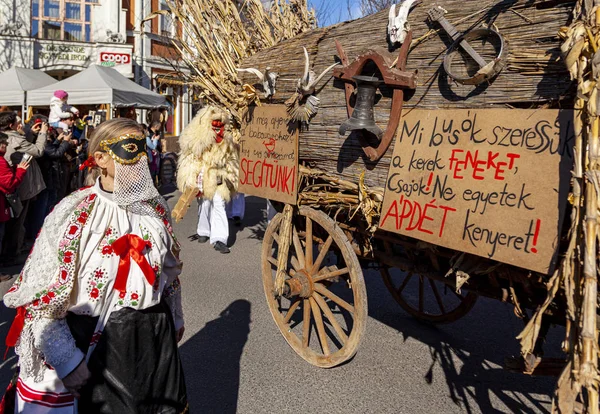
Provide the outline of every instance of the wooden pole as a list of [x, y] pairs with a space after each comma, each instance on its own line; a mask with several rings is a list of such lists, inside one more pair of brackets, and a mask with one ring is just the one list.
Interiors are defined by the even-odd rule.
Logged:
[[279, 237], [278, 247], [277, 270], [275, 284], [275, 294], [278, 296], [282, 296], [284, 291], [289, 250], [292, 238], [292, 227], [293, 207], [287, 203], [283, 212], [283, 217], [278, 237]]
[[[597, 222], [598, 196], [594, 183], [589, 181], [589, 176], [586, 184], [585, 246], [584, 267], [583, 271], [584, 279], [583, 315], [581, 336], [582, 342], [582, 365], [580, 369], [581, 383], [586, 387], [589, 399], [589, 414], [598, 414], [599, 404], [597, 381], [597, 347], [596, 324], [597, 290], [597, 269], [596, 265], [597, 249]], [[600, 121], [598, 117], [593, 117], [591, 132], [588, 145], [588, 172], [593, 174], [597, 171], [599, 143], [599, 133]]]

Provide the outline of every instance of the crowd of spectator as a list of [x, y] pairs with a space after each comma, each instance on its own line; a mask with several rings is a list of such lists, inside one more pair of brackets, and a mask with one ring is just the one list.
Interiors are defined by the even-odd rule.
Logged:
[[[94, 128], [88, 124], [88, 118], [81, 119], [76, 108], [68, 107], [65, 99], [62, 103], [64, 111], [59, 113], [60, 121], [41, 115], [34, 115], [24, 123], [15, 111], [0, 111], [0, 278], [4, 277], [1, 268], [23, 263], [23, 253], [30, 250], [46, 216], [65, 196], [84, 186], [87, 169], [82, 166], [89, 156], [87, 152], [88, 138]], [[142, 124], [146, 137], [149, 166], [155, 185], [159, 185], [159, 172], [162, 149], [161, 140], [162, 122], [154, 121], [148, 126]]]

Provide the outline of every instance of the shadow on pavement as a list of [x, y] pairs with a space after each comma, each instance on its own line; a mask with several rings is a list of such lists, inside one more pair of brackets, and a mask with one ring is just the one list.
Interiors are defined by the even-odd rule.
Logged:
[[259, 240], [263, 239], [267, 225], [266, 212], [266, 199], [253, 196], [246, 196], [246, 215], [244, 219], [244, 225], [250, 232], [249, 238]]
[[245, 300], [237, 300], [232, 303], [221, 313], [219, 318], [207, 323], [204, 328], [180, 346], [179, 351], [184, 368], [190, 406], [190, 412], [209, 413], [236, 413], [237, 409], [240, 375], [240, 359], [250, 331], [251, 313], [251, 303]]
[[[503, 370], [504, 358], [519, 355], [517, 335], [522, 328], [511, 310], [491, 299], [480, 298], [470, 313], [457, 322], [437, 326], [421, 322], [406, 314], [394, 301], [380, 279], [365, 270], [368, 295], [369, 316], [397, 330], [403, 343], [413, 339], [428, 346], [431, 360], [419, 368], [425, 383], [431, 385], [441, 375], [447, 386], [449, 399], [463, 412], [502, 413], [498, 406], [498, 399], [512, 412], [525, 413], [549, 412], [549, 403], [558, 377], [534, 377]], [[565, 356], [554, 350], [559, 349], [564, 328], [551, 330], [545, 349], [549, 356]]]

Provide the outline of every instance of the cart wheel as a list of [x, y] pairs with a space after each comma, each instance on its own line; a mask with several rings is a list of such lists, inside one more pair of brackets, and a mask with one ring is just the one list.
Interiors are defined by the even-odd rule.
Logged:
[[407, 312], [417, 319], [426, 322], [437, 324], [451, 323], [466, 315], [473, 307], [477, 299], [478, 295], [472, 292], [458, 294], [453, 287], [423, 276], [409, 272], [403, 272], [395, 268], [393, 274], [387, 267], [382, 267], [381, 272], [385, 285], [399, 305]]
[[348, 360], [355, 354], [363, 334], [367, 316], [367, 299], [362, 270], [349, 242], [342, 231], [331, 218], [324, 213], [302, 206], [294, 216], [292, 224], [293, 243], [290, 247], [286, 269], [285, 295], [281, 297], [276, 296], [274, 287], [277, 265], [279, 235], [283, 214], [277, 214], [266, 229], [262, 250], [262, 271], [265, 294], [273, 318], [288, 343], [300, 356], [313, 365], [324, 368], [334, 367]]

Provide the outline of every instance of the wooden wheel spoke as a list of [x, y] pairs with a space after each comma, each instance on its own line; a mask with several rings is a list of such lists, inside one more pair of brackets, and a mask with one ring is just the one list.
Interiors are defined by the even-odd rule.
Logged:
[[314, 316], [316, 326], [319, 339], [321, 344], [322, 350], [325, 355], [329, 355], [330, 351], [325, 330], [324, 324], [322, 319], [321, 312], [315, 300], [311, 297], [309, 300], [311, 307], [312, 312]]
[[303, 299], [303, 328], [302, 347], [307, 348], [309, 344], [310, 327], [311, 321], [311, 309], [310, 304], [308, 299]]
[[323, 274], [317, 275], [312, 278], [313, 282], [317, 282], [335, 277], [347, 274], [349, 273], [349, 270], [346, 266], [345, 268], [337, 270], [332, 272], [328, 272]]
[[330, 234], [329, 236], [324, 244], [320, 250], [319, 254], [316, 260], [313, 265], [312, 269], [310, 270], [309, 274], [313, 275], [313, 274], [317, 273], [324, 259], [330, 248], [333, 241], [333, 238]]
[[302, 268], [298, 260], [294, 255], [291, 260], [292, 267], [294, 268], [295, 272], [299, 272]]
[[434, 294], [435, 298], [442, 313], [443, 314], [447, 313], [446, 312], [443, 303], [438, 290], [433, 279], [428, 279]]
[[335, 303], [342, 308], [343, 308], [352, 313], [356, 312], [355, 311], [353, 306], [332, 292], [321, 284], [316, 283], [314, 286], [315, 290]]
[[419, 311], [422, 312], [423, 312], [424, 306], [424, 284], [423, 277], [421, 276], [419, 276]]
[[411, 272], [409, 272], [401, 285], [397, 290], [398, 295], [401, 295], [402, 292], [409, 282], [413, 275], [413, 273]]
[[312, 221], [307, 215], [306, 220], [306, 232], [305, 241], [306, 245], [305, 247], [306, 251], [305, 256], [305, 269], [312, 269], [313, 259], [313, 232]]
[[276, 259], [273, 257], [269, 257], [268, 259], [267, 257], [267, 261], [271, 264], [277, 267], [278, 266], [277, 259]]
[[301, 243], [299, 237], [298, 232], [295, 226], [294, 226], [292, 230], [293, 230], [293, 243], [296, 254], [296, 256], [302, 269], [305, 267], [305, 258]]
[[279, 234], [274, 232], [272, 236], [275, 241], [276, 241], [278, 245], [280, 244], [279, 241]]
[[319, 306], [329, 321], [335, 331], [339, 337], [343, 346], [348, 341], [348, 337], [343, 330], [334, 316], [331, 310], [323, 298], [317, 293], [313, 292], [312, 297]]
[[299, 306], [301, 302], [300, 300], [295, 300], [290, 306], [286, 315], [284, 319], [284, 324], [288, 324], [292, 316], [296, 310]]

